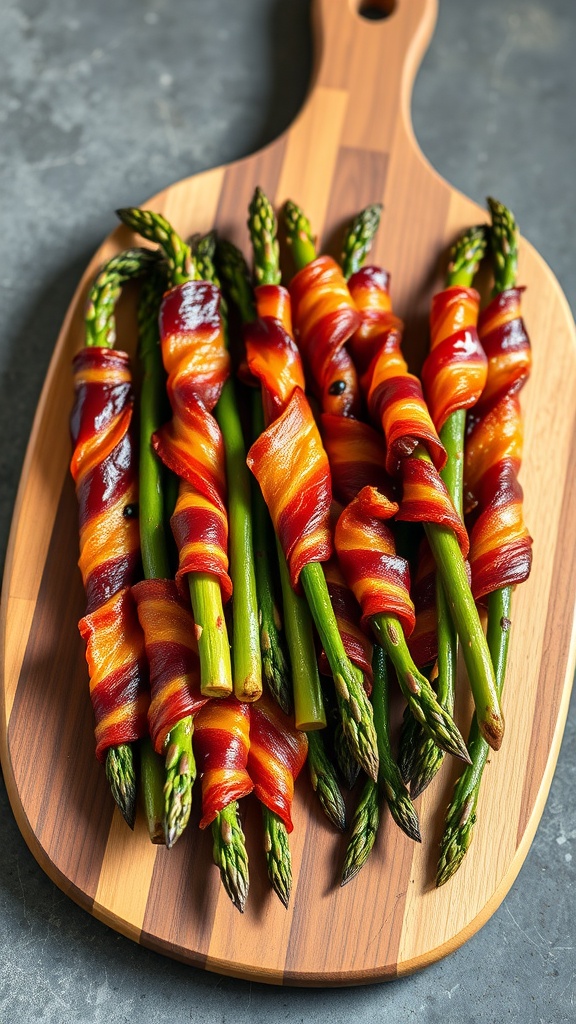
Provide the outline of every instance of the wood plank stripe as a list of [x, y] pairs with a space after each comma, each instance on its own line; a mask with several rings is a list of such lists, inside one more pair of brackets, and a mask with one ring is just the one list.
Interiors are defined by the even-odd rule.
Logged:
[[369, 204], [382, 201], [384, 196], [388, 159], [388, 154], [353, 147], [341, 146], [339, 150], [334, 173], [328, 206], [328, 217], [323, 229], [321, 251], [331, 253], [336, 259], [340, 258], [344, 232], [352, 219]]
[[76, 543], [69, 540], [77, 535], [77, 512], [72, 480], [66, 477], [56, 516], [9, 726], [9, 740], [14, 778], [31, 826], [52, 862], [62, 874], [72, 879], [77, 887], [92, 897], [96, 892], [113, 805], [102, 767], [95, 759], [92, 717], [88, 693], [88, 675], [81, 641], [76, 624], [83, 611], [84, 600], [81, 581], [75, 561]]
[[334, 175], [348, 99], [348, 91], [318, 87], [314, 95], [314, 102], [307, 105], [288, 135], [281, 175], [275, 197], [278, 208], [290, 197], [303, 207], [315, 231], [321, 234], [325, 222], [332, 180]]
[[247, 223], [248, 207], [253, 195], [256, 185], [260, 185], [268, 197], [273, 197], [276, 192], [286, 150], [286, 137], [283, 136], [246, 161], [227, 169], [223, 181], [214, 225], [222, 237], [229, 239], [242, 249], [251, 265], [252, 256]]

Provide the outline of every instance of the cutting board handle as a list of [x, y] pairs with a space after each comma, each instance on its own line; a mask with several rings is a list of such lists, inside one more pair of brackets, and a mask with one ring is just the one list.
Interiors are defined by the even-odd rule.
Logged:
[[[313, 7], [316, 61], [311, 102], [318, 88], [345, 90], [348, 95], [345, 132], [347, 142], [378, 151], [389, 152], [397, 132], [408, 134], [413, 142], [410, 114], [410, 99], [414, 78], [433, 31], [437, 14], [437, 0], [315, 0]], [[361, 15], [367, 7], [376, 12], [380, 9], [385, 16], [380, 20], [373, 20]]]

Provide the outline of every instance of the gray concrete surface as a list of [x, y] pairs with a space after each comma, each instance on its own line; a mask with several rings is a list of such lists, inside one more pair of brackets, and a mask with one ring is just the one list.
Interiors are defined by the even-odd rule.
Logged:
[[[13, 502], [33, 413], [60, 323], [86, 260], [114, 224], [114, 208], [141, 201], [175, 179], [247, 153], [273, 137], [291, 121], [305, 94], [312, 56], [307, 0], [185, 0], [0, 0], [0, 388], [0, 559], [4, 556]], [[574, 749], [576, 704], [573, 700], [561, 754], [544, 816], [523, 869], [499, 911], [463, 949], [417, 976], [387, 985], [337, 991], [280, 990], [206, 974], [152, 954], [110, 931], [72, 904], [44, 875], [22, 841], [1, 786], [0, 899], [0, 1016], [1, 1024], [75, 1021], [90, 1024], [130, 1022], [302, 1022], [314, 1018], [337, 1024], [346, 1020], [476, 1024], [516, 1021], [551, 1024], [576, 1020], [575, 914], [576, 814]], [[574, 167], [576, 128], [576, 7], [572, 0], [441, 0], [436, 34], [417, 80], [413, 105], [415, 131], [428, 157], [444, 176], [479, 202], [492, 191], [515, 208], [522, 230], [551, 264], [576, 309]]]

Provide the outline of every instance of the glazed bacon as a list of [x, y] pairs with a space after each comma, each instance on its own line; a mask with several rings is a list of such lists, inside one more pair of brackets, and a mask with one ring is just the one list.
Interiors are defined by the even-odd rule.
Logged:
[[138, 618], [144, 634], [146, 655], [150, 670], [151, 703], [148, 712], [149, 731], [157, 754], [165, 753], [167, 736], [176, 723], [187, 716], [193, 716], [209, 700], [200, 693], [200, 668], [194, 622], [189, 602], [172, 579], [143, 580], [131, 588], [136, 602]]
[[224, 699], [211, 698], [196, 715], [194, 725], [193, 745], [202, 787], [202, 806], [203, 812], [199, 827], [204, 828], [212, 822], [218, 813], [233, 801], [238, 800], [252, 792], [254, 786], [247, 769], [250, 740], [250, 704], [241, 702], [232, 696]]
[[246, 340], [248, 367], [261, 384], [268, 426], [248, 451], [247, 464], [258, 480], [288, 564], [292, 585], [297, 588], [301, 570], [307, 563], [327, 561], [332, 552], [330, 523], [331, 483], [328, 462], [310, 406], [304, 394], [302, 366], [296, 345], [286, 330], [286, 291], [277, 285], [255, 290], [260, 309], [267, 309], [266, 315], [246, 330]]
[[412, 632], [415, 620], [414, 609], [409, 593], [410, 580], [408, 562], [396, 554], [394, 539], [390, 529], [385, 522], [394, 515], [398, 507], [396, 503], [391, 502], [374, 487], [365, 487], [340, 515], [335, 532], [335, 544], [340, 565], [345, 579], [362, 609], [363, 624], [367, 626], [372, 616], [381, 613], [391, 614], [400, 620], [405, 636]]
[[147, 734], [148, 676], [142, 635], [129, 589], [140, 571], [140, 548], [137, 505], [136, 459], [130, 429], [133, 406], [133, 395], [128, 355], [124, 352], [100, 347], [86, 347], [77, 354], [73, 363], [75, 400], [71, 416], [73, 451], [71, 466], [79, 507], [80, 556], [79, 563], [87, 599], [87, 615], [79, 622], [79, 630], [87, 645], [86, 652], [90, 681], [90, 695], [95, 718], [96, 756], [103, 762], [109, 747], [134, 741]]
[[71, 434], [74, 448], [70, 468], [75, 483], [79, 509], [80, 554], [79, 563], [87, 599], [87, 612], [91, 613], [119, 590], [131, 584], [136, 578], [140, 562], [140, 548], [137, 512], [137, 464], [130, 429], [134, 401], [128, 355], [124, 352], [98, 347], [86, 347], [76, 355], [73, 362], [75, 400], [71, 416]]
[[361, 269], [349, 279], [350, 292], [361, 314], [362, 320], [350, 343], [352, 354], [362, 374], [361, 381], [372, 420], [382, 427], [386, 442], [386, 469], [391, 476], [395, 475], [403, 458], [412, 454], [418, 443], [423, 443], [437, 470], [442, 469], [446, 461], [446, 453], [430, 417], [418, 378], [409, 372], [401, 351], [402, 323], [392, 312], [389, 288], [389, 274], [377, 267], [370, 266]]
[[327, 561], [332, 552], [330, 522], [331, 486], [329, 465], [310, 406], [302, 390], [298, 386], [293, 392], [286, 409], [261, 435], [248, 452], [247, 463], [259, 483], [289, 567], [292, 586], [297, 589], [300, 574], [306, 563]]
[[422, 379], [429, 410], [436, 429], [439, 433], [450, 414], [461, 409], [467, 409], [476, 404], [485, 386], [487, 374], [487, 358], [478, 337], [477, 327], [480, 297], [476, 289], [459, 286], [451, 286], [436, 294], [433, 298], [430, 318], [430, 350], [422, 369]]
[[[391, 474], [398, 474], [402, 477], [403, 495], [396, 518], [400, 520], [433, 523], [447, 527], [455, 532], [465, 557], [468, 549], [467, 533], [439, 474], [446, 461], [446, 454], [426, 406], [418, 378], [409, 373], [400, 349], [401, 337], [401, 322], [392, 314], [389, 291], [389, 275], [374, 266], [360, 269], [350, 280], [350, 290], [363, 316], [362, 325], [351, 341], [353, 355], [358, 357], [360, 366], [368, 365], [361, 379], [372, 419], [382, 426], [386, 442], [386, 469]], [[432, 461], [411, 457], [419, 443], [425, 448]]]
[[292, 311], [298, 342], [311, 373], [317, 395], [324, 411], [340, 415], [358, 415], [360, 399], [357, 376], [354, 364], [344, 346], [361, 322], [341, 269], [330, 256], [320, 256], [298, 272], [290, 284]]
[[96, 756], [103, 763], [109, 747], [131, 743], [147, 734], [147, 715], [149, 700], [147, 685], [147, 668], [143, 636], [138, 620], [135, 603], [129, 587], [124, 587], [79, 622], [79, 630], [86, 643], [86, 656], [90, 679], [90, 694], [95, 716]]
[[[171, 420], [153, 436], [153, 445], [162, 461], [183, 481], [174, 526], [180, 553], [180, 573], [207, 571], [215, 572], [220, 581], [224, 600], [230, 596], [232, 588], [228, 575], [226, 493], [224, 446], [220, 429], [211, 412], [218, 400], [229, 372], [229, 356], [226, 350], [220, 311], [220, 292], [216, 286], [206, 281], [189, 281], [172, 289], [163, 298], [159, 321], [163, 362], [168, 375], [167, 388], [173, 415]], [[218, 570], [204, 568], [211, 564], [218, 565]]]
[[254, 785], [254, 792], [261, 802], [281, 818], [289, 833], [293, 830], [291, 811], [295, 781], [307, 757], [308, 745], [306, 734], [296, 729], [292, 721], [266, 694], [250, 706], [250, 745], [248, 757], [248, 772]]
[[523, 492], [517, 478], [522, 456], [523, 434], [519, 393], [529, 374], [531, 363], [530, 345], [520, 310], [521, 288], [511, 288], [495, 297], [479, 318], [479, 335], [488, 359], [488, 378], [483, 394], [470, 419], [465, 450], [465, 491], [468, 508], [474, 508], [470, 538], [470, 556], [473, 595], [477, 601], [498, 589], [523, 582], [530, 573], [532, 540], [524, 523], [522, 511]]
[[323, 443], [328, 456], [331, 471], [333, 492], [337, 500], [345, 505], [355, 498], [364, 486], [373, 486], [391, 499], [393, 486], [384, 466], [384, 452], [381, 436], [369, 425], [355, 418], [323, 413], [320, 418]]

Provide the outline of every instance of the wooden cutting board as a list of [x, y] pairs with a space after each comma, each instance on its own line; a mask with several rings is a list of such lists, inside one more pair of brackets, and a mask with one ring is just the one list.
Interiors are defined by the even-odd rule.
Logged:
[[[524, 310], [534, 349], [534, 371], [523, 395], [526, 455], [522, 470], [526, 519], [534, 538], [533, 574], [514, 596], [511, 652], [504, 701], [507, 728], [504, 746], [487, 767], [473, 844], [460, 872], [439, 891], [433, 885], [443, 815], [458, 767], [449, 763], [418, 802], [425, 842], [417, 848], [385, 817], [372, 857], [357, 879], [341, 890], [337, 882], [345, 843], [327, 827], [304, 777], [298, 784], [292, 847], [295, 886], [288, 912], [267, 888], [257, 806], [247, 800], [246, 821], [251, 867], [251, 889], [244, 917], [232, 908], [212, 864], [210, 836], [192, 827], [171, 852], [150, 845], [142, 818], [132, 835], [114, 810], [103, 772], [93, 756], [92, 718], [83, 648], [76, 628], [84, 603], [77, 558], [77, 508], [69, 473], [68, 416], [72, 401], [70, 359], [83, 342], [82, 319], [86, 290], [100, 263], [133, 240], [120, 228], [100, 248], [82, 279], [57, 342], [32, 431], [12, 525], [2, 599], [1, 755], [13, 810], [30, 849], [51, 878], [78, 903], [107, 924], [147, 946], [193, 964], [227, 974], [278, 984], [339, 985], [381, 980], [414, 971], [457, 948], [491, 916], [514, 881], [534, 835], [551, 782], [565, 721], [574, 664], [575, 540], [572, 527], [576, 493], [574, 413], [576, 388], [576, 352], [573, 319], [553, 274], [530, 245], [522, 242], [519, 278], [527, 287]], [[316, 0], [314, 10], [318, 58], [311, 95], [296, 122], [282, 137], [251, 158], [181, 181], [145, 204], [165, 214], [183, 235], [216, 227], [247, 250], [246, 208], [256, 183], [280, 204], [289, 196], [304, 206], [324, 245], [336, 252], [344, 223], [366, 203], [381, 200], [385, 208], [373, 258], [391, 270], [395, 309], [406, 321], [406, 351], [417, 368], [427, 347], [427, 312], [432, 291], [440, 286], [447, 248], [460, 228], [485, 218], [485, 213], [443, 181], [424, 160], [414, 141], [408, 110], [412, 81], [435, 21], [436, 0], [384, 0], [372, 5], [392, 14], [381, 22], [360, 18], [354, 0]], [[121, 308], [119, 338], [129, 349], [134, 343], [133, 311], [128, 300]], [[457, 713], [465, 731], [471, 710], [463, 696]]]

